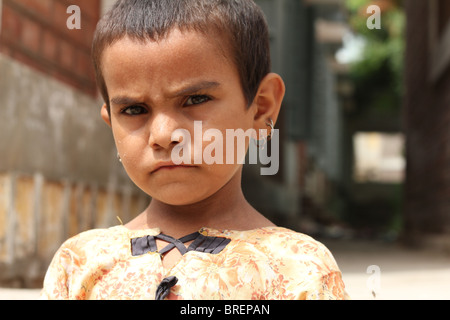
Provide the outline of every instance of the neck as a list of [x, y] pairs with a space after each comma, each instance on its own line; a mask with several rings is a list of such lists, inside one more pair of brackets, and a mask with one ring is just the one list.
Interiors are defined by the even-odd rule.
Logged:
[[126, 226], [131, 229], [160, 228], [163, 233], [176, 237], [180, 237], [196, 231], [203, 227], [208, 227], [216, 229], [222, 229], [245, 230], [272, 225], [269, 221], [264, 218], [246, 201], [241, 188], [241, 171], [239, 171], [228, 183], [213, 195], [199, 202], [192, 204], [180, 206], [173, 206], [153, 199], [148, 208], [136, 219]]

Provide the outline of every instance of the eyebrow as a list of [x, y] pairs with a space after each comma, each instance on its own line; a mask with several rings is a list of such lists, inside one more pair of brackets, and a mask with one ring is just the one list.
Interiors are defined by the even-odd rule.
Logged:
[[[174, 98], [191, 94], [193, 94], [202, 90], [212, 89], [220, 86], [220, 83], [213, 81], [202, 81], [193, 84], [172, 93], [168, 95], [170, 98]], [[110, 102], [116, 105], [125, 105], [142, 104], [143, 102], [137, 99], [131, 97], [125, 96], [119, 96], [111, 99]]]
[[121, 96], [113, 98], [110, 100], [111, 104], [120, 105], [129, 105], [140, 104], [143, 102], [136, 99], [130, 97], [124, 96]]
[[169, 96], [174, 97], [178, 97], [187, 95], [195, 93], [199, 91], [204, 90], [215, 88], [221, 85], [219, 83], [215, 81], [201, 81], [199, 82], [177, 91]]

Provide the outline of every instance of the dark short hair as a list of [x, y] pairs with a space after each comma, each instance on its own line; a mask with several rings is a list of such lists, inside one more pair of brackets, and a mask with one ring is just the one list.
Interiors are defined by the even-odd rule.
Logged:
[[236, 65], [240, 76], [243, 92], [248, 105], [252, 103], [262, 80], [270, 71], [271, 65], [270, 58], [269, 35], [267, 23], [261, 9], [251, 0], [118, 0], [110, 11], [106, 13], [98, 23], [93, 42], [92, 53], [97, 82], [103, 98], [109, 109], [109, 97], [102, 71], [102, 54], [107, 47], [126, 36], [138, 41], [156, 41], [167, 36], [172, 29], [177, 28], [183, 31], [193, 30], [209, 35], [218, 36], [227, 48], [231, 59]]

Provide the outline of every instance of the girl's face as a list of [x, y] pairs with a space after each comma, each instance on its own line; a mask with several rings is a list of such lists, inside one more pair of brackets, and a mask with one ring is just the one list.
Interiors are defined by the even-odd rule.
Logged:
[[[103, 73], [110, 99], [110, 116], [105, 105], [102, 109], [102, 117], [111, 127], [124, 168], [134, 183], [153, 198], [170, 205], [184, 205], [196, 203], [213, 195], [229, 182], [240, 170], [242, 166], [233, 160], [234, 164], [194, 164], [194, 153], [192, 153], [191, 166], [172, 166], [172, 149], [179, 143], [172, 140], [172, 133], [178, 129], [188, 130], [194, 143], [194, 121], [201, 121], [203, 133], [209, 129], [219, 129], [225, 139], [227, 129], [241, 129], [245, 131], [253, 128], [256, 111], [253, 107], [248, 108], [243, 93], [237, 68], [214, 41], [197, 32], [182, 32], [174, 29], [166, 39], [158, 42], [138, 42], [126, 37], [106, 49], [102, 58]], [[204, 141], [203, 149], [210, 143]]]

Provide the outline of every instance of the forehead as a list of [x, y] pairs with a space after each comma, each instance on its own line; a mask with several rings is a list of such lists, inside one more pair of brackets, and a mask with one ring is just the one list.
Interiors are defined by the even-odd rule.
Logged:
[[164, 38], [157, 41], [147, 40], [136, 40], [126, 36], [118, 40], [104, 50], [102, 57], [102, 71], [106, 82], [116, 77], [127, 77], [127, 73], [133, 73], [135, 76], [143, 73], [162, 76], [178, 76], [184, 74], [195, 72], [204, 72], [217, 73], [224, 72], [224, 68], [231, 69], [237, 69], [232, 61], [227, 45], [224, 44], [217, 39], [199, 32], [193, 31], [181, 31], [175, 28]]

